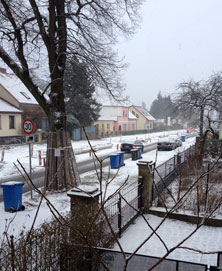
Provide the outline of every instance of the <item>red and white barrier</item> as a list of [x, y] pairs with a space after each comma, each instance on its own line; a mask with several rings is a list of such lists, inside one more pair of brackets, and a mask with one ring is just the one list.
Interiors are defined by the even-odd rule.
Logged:
[[43, 165], [42, 164], [41, 150], [39, 150], [38, 153], [39, 162], [39, 166]]
[[33, 149], [34, 147], [32, 142], [30, 146], [31, 148], [31, 157], [33, 157]]
[[5, 161], [4, 160], [5, 149], [3, 147], [1, 155], [1, 162]]

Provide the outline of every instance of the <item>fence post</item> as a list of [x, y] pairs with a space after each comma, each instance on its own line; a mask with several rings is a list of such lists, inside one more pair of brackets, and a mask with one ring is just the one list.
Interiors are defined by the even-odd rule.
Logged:
[[181, 164], [181, 158], [180, 154], [177, 154], [177, 164]]
[[139, 210], [141, 211], [143, 207], [143, 196], [142, 198], [143, 190], [143, 178], [144, 177], [140, 176], [138, 178], [138, 210]]
[[152, 204], [152, 193], [153, 175], [153, 170], [154, 164], [152, 161], [148, 162], [144, 161], [141, 161], [137, 163], [138, 167], [138, 176], [144, 177], [143, 178], [143, 189], [142, 193], [143, 211], [144, 213], [148, 213], [149, 209]]
[[119, 192], [118, 205], [117, 203], [118, 209], [118, 232], [119, 230], [118, 234], [120, 238], [121, 236], [122, 230], [121, 225], [122, 227], [122, 221], [121, 206], [121, 196]]

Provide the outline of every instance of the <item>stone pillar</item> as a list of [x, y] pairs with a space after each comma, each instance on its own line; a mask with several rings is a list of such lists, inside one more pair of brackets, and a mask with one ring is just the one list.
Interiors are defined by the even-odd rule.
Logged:
[[80, 186], [69, 191], [67, 194], [71, 199], [71, 219], [73, 223], [75, 228], [80, 230], [83, 232], [87, 231], [89, 227], [93, 221], [95, 216], [99, 209], [99, 197], [100, 193], [97, 188], [88, 186], [86, 190], [80, 184]]
[[103, 221], [97, 216], [99, 209], [99, 197], [100, 193], [97, 188], [91, 186], [85, 185], [80, 185], [80, 186], [71, 190], [67, 194], [71, 200], [70, 238], [71, 243], [72, 245], [60, 255], [62, 269], [60, 266], [60, 270], [66, 270], [67, 265], [69, 266], [69, 270], [77, 270], [86, 271], [91, 270], [92, 259], [92, 255], [89, 244], [93, 247], [97, 245], [103, 233]]
[[137, 163], [138, 167], [138, 176], [142, 176], [143, 178], [143, 191], [142, 196], [143, 200], [143, 211], [144, 213], [148, 213], [149, 211], [149, 209], [152, 204], [152, 193], [153, 175], [153, 170], [154, 164], [152, 161], [148, 162], [144, 161], [141, 161]]

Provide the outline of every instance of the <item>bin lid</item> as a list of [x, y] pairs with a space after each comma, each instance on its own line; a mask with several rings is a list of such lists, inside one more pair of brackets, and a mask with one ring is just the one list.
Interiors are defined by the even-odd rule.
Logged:
[[113, 155], [109, 155], [109, 157], [115, 156], [119, 156], [119, 154], [111, 154]]
[[9, 181], [8, 182], [2, 183], [1, 182], [0, 186], [11, 186], [20, 185], [24, 185], [24, 182], [23, 182]]

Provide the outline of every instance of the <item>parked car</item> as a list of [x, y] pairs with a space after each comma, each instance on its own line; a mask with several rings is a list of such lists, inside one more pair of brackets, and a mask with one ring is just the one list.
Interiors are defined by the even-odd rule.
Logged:
[[143, 142], [145, 141], [141, 140], [135, 140], [134, 143], [136, 147], [141, 147], [143, 152], [144, 149], [144, 143]]
[[120, 147], [121, 151], [129, 152], [133, 149], [139, 147], [143, 148], [142, 149], [142, 152], [144, 148], [143, 143], [143, 142], [139, 140], [135, 140], [134, 142], [130, 142], [130, 141], [123, 143], [122, 143]]
[[176, 141], [177, 147], [181, 147], [182, 145], [182, 141], [180, 139], [176, 139]]
[[162, 150], [173, 150], [177, 148], [178, 146], [176, 140], [170, 139], [169, 140], [161, 141], [157, 143], [157, 149], [161, 151]]

